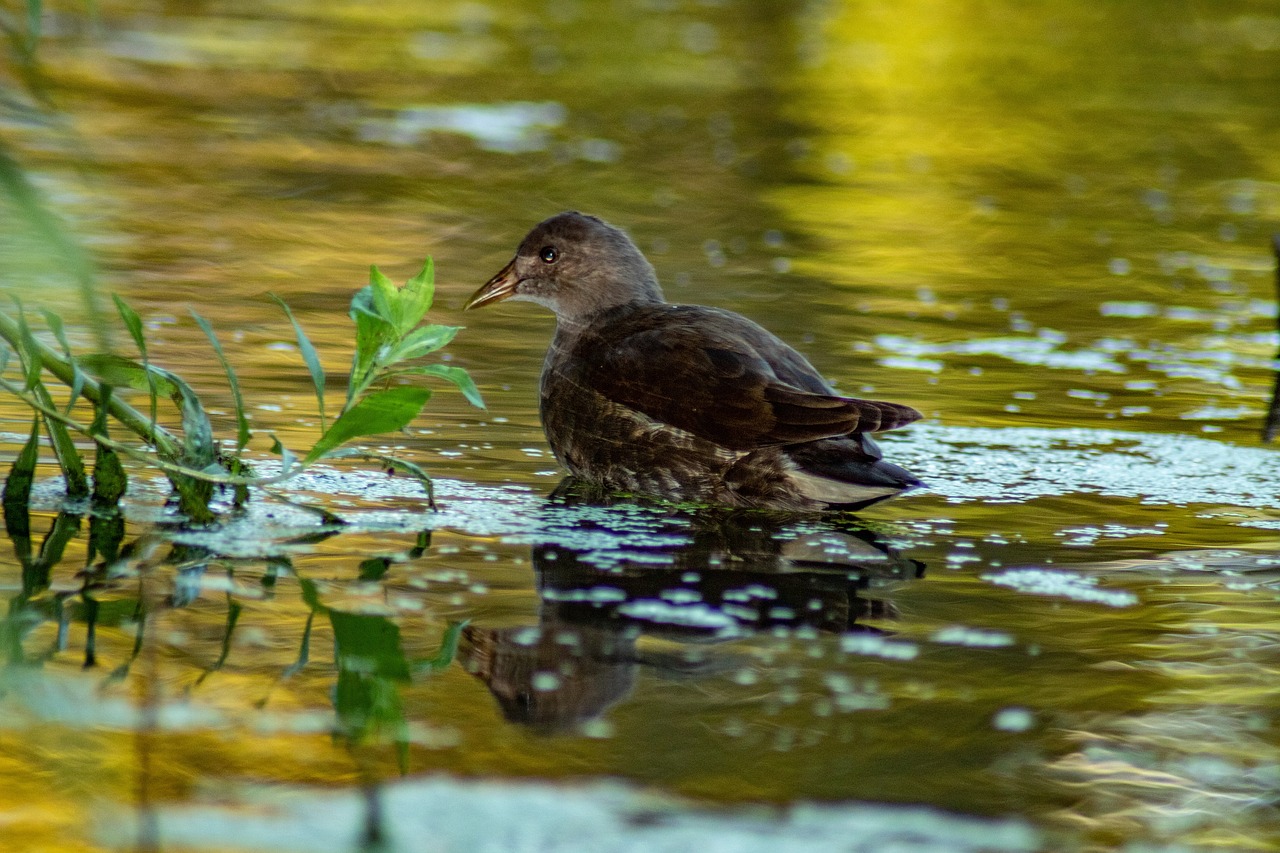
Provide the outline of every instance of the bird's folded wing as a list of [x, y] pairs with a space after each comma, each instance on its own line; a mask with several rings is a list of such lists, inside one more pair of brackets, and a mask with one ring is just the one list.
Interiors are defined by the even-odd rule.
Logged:
[[803, 442], [860, 432], [876, 432], [898, 428], [918, 419], [921, 414], [907, 406], [810, 392], [778, 379], [770, 365], [751, 344], [734, 334], [682, 333], [682, 329], [644, 329], [614, 341], [588, 368], [585, 379], [595, 391], [648, 417], [732, 449], [747, 450], [764, 446]]

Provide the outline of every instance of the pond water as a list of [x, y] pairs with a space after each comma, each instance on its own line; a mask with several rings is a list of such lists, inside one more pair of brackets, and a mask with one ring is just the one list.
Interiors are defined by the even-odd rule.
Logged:
[[[0, 576], [9, 601], [0, 684], [0, 833], [6, 849], [75, 850], [964, 850], [1273, 850], [1280, 836], [1280, 455], [1259, 440], [1279, 347], [1271, 236], [1280, 226], [1280, 18], [1272, 4], [1234, 0], [1205, 4], [742, 2], [130, 3], [47, 8], [39, 57], [53, 114], [5, 107], [0, 138], [96, 258], [101, 290], [121, 293], [146, 320], [153, 359], [202, 389], [224, 435], [235, 435], [229, 394], [189, 308], [213, 322], [250, 398], [255, 454], [266, 459], [270, 433], [300, 451], [316, 436], [309, 377], [270, 291], [290, 302], [337, 382], [351, 358], [347, 303], [373, 262], [401, 281], [435, 257], [438, 321], [466, 326], [446, 356], [473, 374], [489, 406], [481, 412], [443, 386], [410, 431], [384, 439], [436, 475], [437, 513], [409, 480], [355, 467], [316, 468], [286, 493], [339, 514], [342, 526], [265, 495], [213, 530], [176, 525], [161, 482], [135, 471], [123, 526], [67, 508], [47, 458], [29, 518], [10, 517]], [[537, 424], [536, 383], [552, 320], [526, 303], [460, 314], [465, 297], [502, 266], [531, 224], [568, 207], [596, 213], [628, 229], [653, 262], [671, 299], [734, 308], [798, 346], [843, 391], [911, 403], [927, 418], [882, 443], [931, 487], [845, 519], [680, 512], [657, 505], [588, 505], [552, 492], [562, 476]], [[5, 207], [0, 275], [5, 290], [62, 314], [75, 341], [92, 341], [73, 283], [32, 232]], [[5, 465], [28, 431], [29, 414], [0, 398]]]

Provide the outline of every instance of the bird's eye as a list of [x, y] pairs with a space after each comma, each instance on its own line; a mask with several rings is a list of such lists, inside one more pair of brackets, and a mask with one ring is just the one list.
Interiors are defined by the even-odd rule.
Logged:
[[541, 249], [539, 253], [540, 258], [546, 263], [550, 264], [555, 262], [558, 257], [558, 252], [553, 246], [546, 246]]

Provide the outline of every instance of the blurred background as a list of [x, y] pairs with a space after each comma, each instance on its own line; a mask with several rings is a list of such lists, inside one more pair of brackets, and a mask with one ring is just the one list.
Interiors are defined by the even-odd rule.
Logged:
[[[437, 259], [442, 321], [452, 321], [466, 294], [502, 265], [530, 225], [565, 208], [594, 212], [629, 230], [657, 267], [671, 299], [728, 306], [758, 319], [801, 348], [846, 391], [870, 386], [954, 423], [1077, 425], [1120, 419], [1130, 428], [1181, 431], [1207, 425], [1248, 442], [1267, 393], [1274, 295], [1268, 237], [1280, 218], [1280, 113], [1273, 98], [1280, 72], [1280, 25], [1266, 3], [1144, 4], [585, 2], [541, 3], [115, 4], [45, 6], [38, 50], [7, 97], [2, 140], [30, 181], [97, 263], [101, 290], [121, 292], [178, 344], [194, 334], [188, 304], [244, 336], [238, 362], [259, 383], [278, 384], [296, 361], [264, 344], [284, 335], [262, 294], [284, 295], [320, 340], [345, 341], [344, 305], [372, 262], [405, 279], [428, 253]], [[467, 317], [454, 353], [492, 393], [495, 409], [523, 427], [550, 320], [527, 305]], [[4, 286], [50, 300], [69, 280], [64, 266], [16, 215], [4, 216]], [[169, 358], [196, 372], [209, 360], [180, 345]]]

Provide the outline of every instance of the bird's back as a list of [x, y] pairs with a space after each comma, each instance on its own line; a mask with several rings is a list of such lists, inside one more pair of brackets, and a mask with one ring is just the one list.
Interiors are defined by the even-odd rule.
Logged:
[[[848, 490], [828, 483], [830, 477], [875, 480], [876, 495], [899, 492], [905, 484], [884, 493], [885, 477], [861, 472], [879, 465], [877, 450], [856, 433], [895, 428], [920, 416], [906, 406], [839, 397], [804, 357], [755, 322], [732, 312], [699, 306], [646, 303], [614, 307], [586, 324], [560, 326], [546, 358], [541, 385], [541, 414], [555, 456], [577, 476], [622, 490], [658, 494], [669, 498], [739, 505], [813, 508], [830, 503], [857, 503], [830, 499]], [[798, 472], [790, 450], [826, 440], [807, 449], [826, 466], [812, 475]], [[841, 453], [857, 463], [853, 468], [831, 464]]]

